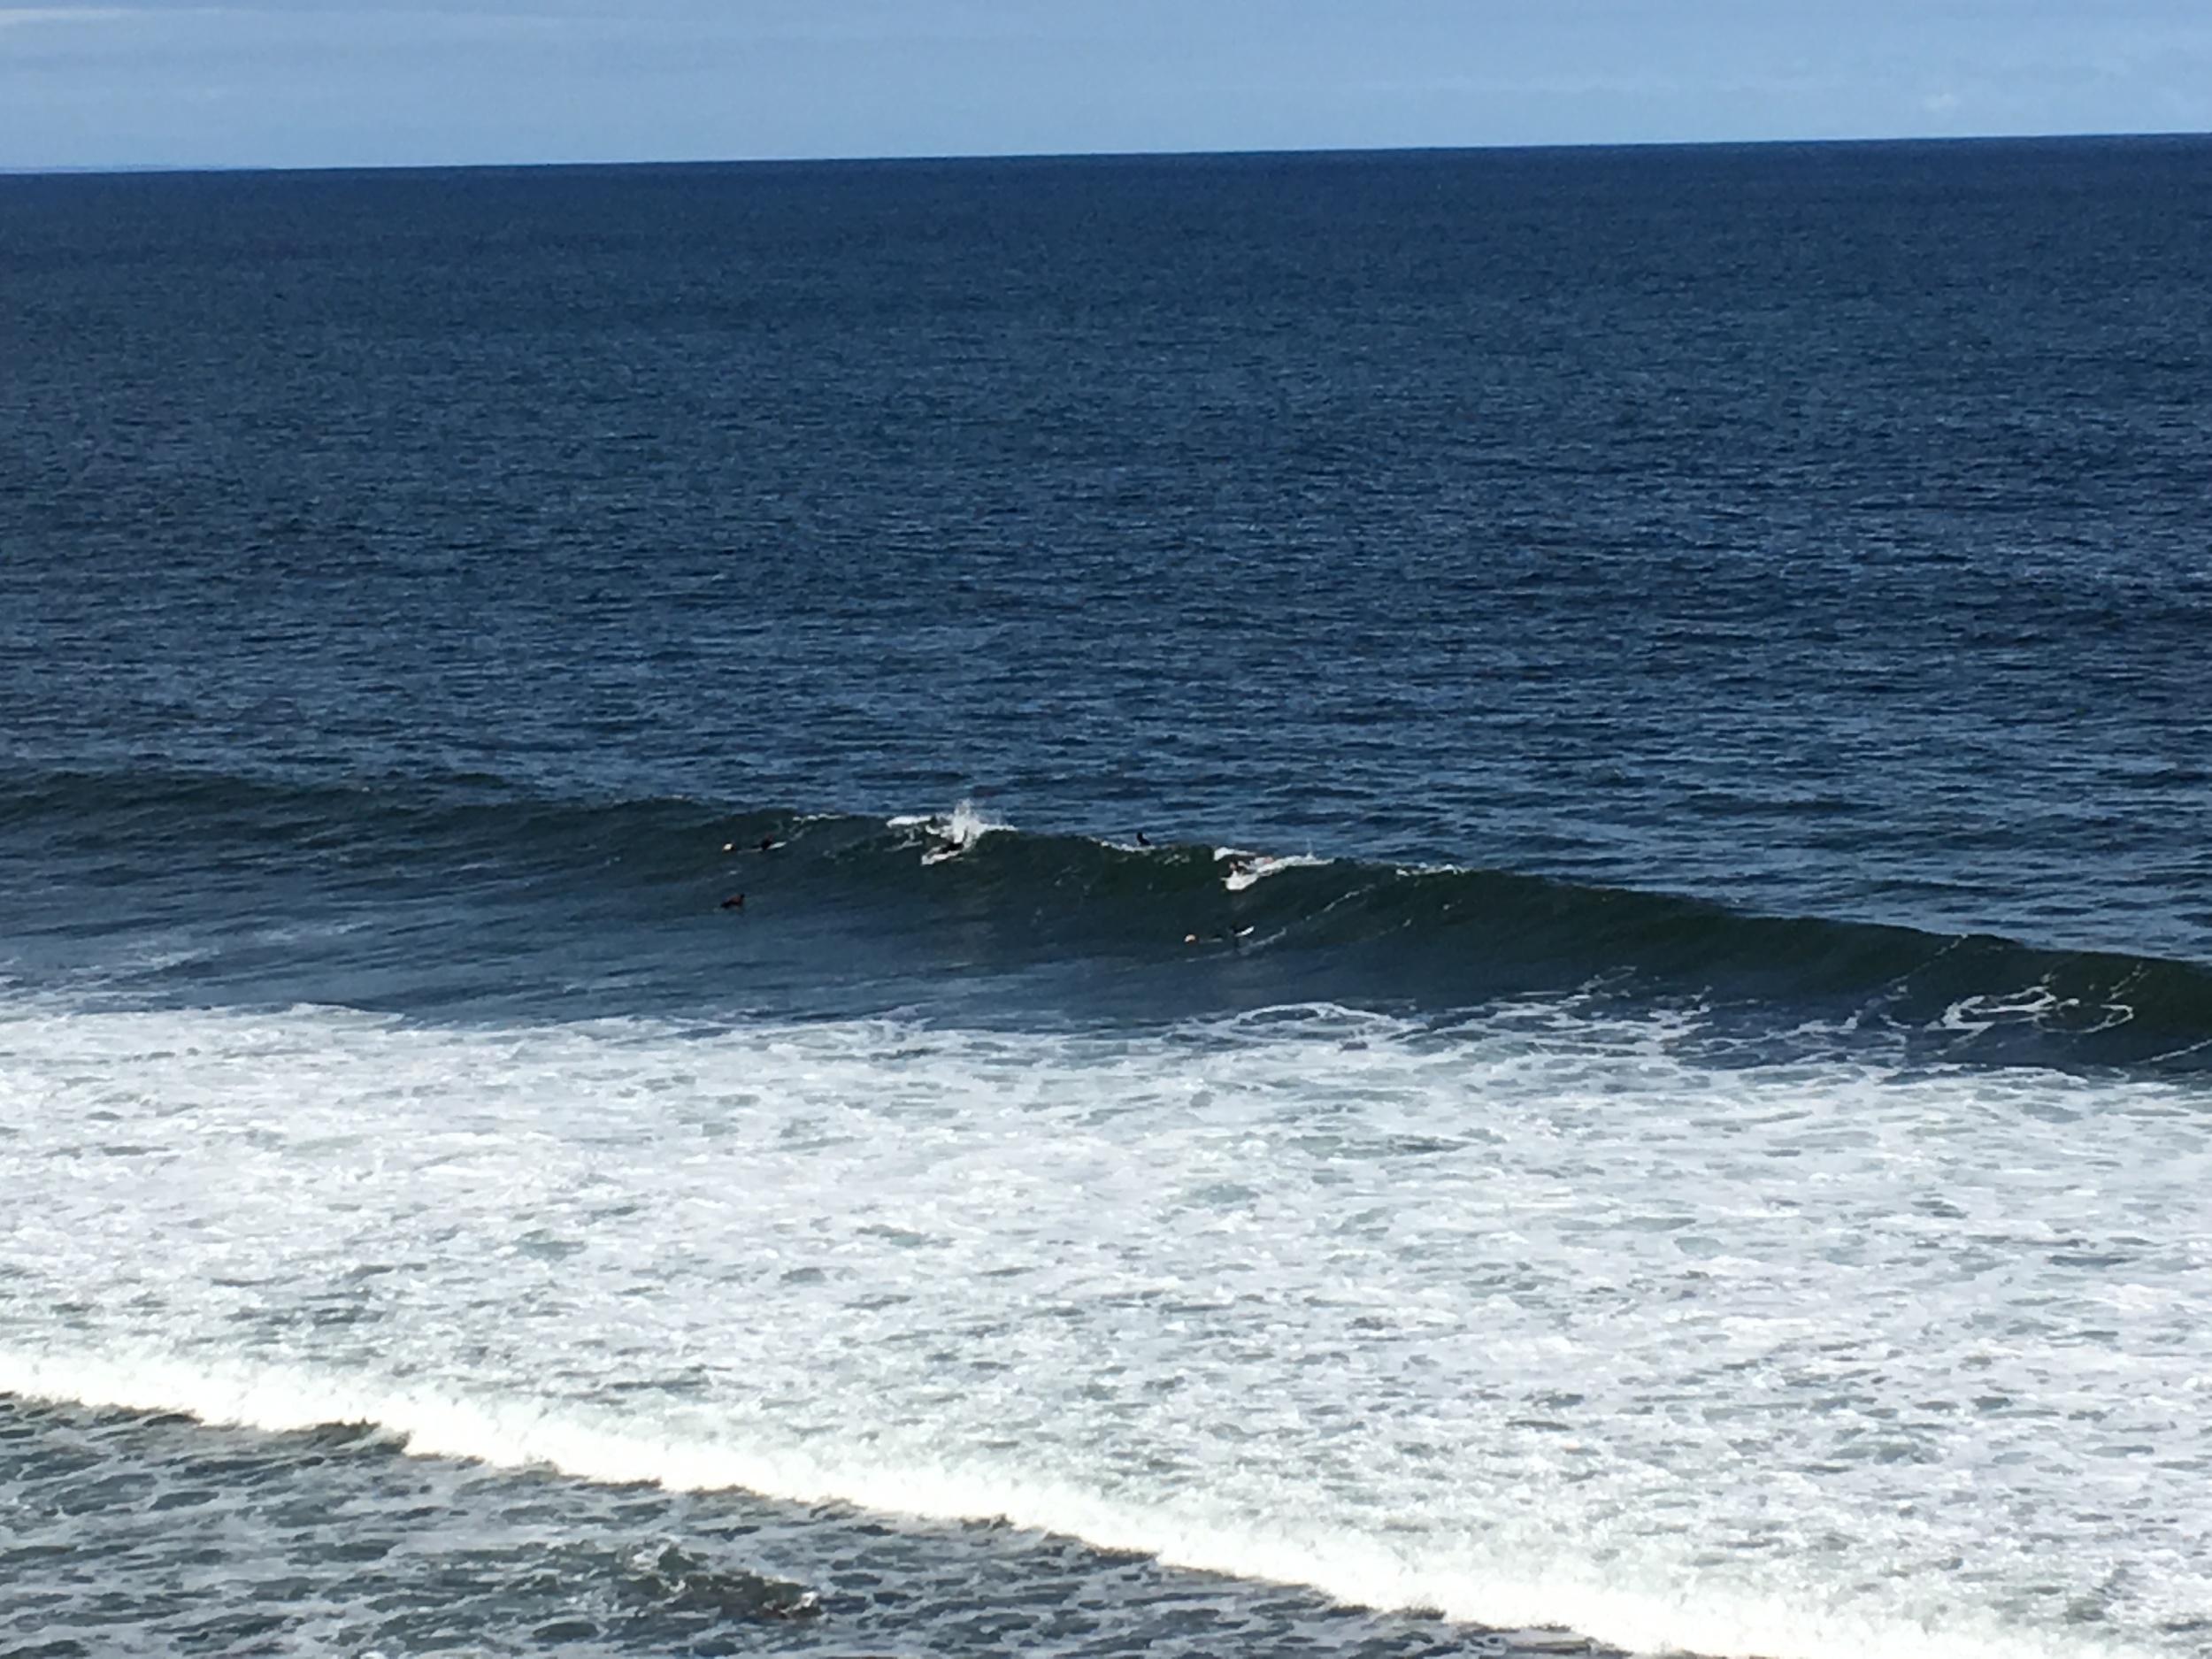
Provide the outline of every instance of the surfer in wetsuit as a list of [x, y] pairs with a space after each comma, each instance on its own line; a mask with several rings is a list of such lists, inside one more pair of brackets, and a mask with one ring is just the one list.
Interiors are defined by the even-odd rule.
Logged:
[[725, 910], [742, 910], [745, 903], [745, 895], [741, 892], [727, 897], [721, 902], [719, 908]]

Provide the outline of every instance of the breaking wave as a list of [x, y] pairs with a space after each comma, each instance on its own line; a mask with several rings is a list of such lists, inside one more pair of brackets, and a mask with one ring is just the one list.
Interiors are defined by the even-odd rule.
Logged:
[[490, 780], [370, 788], [287, 787], [208, 776], [77, 774], [21, 780], [0, 799], [0, 855], [35, 870], [10, 941], [19, 979], [78, 973], [142, 996], [273, 1002], [314, 1001], [419, 1012], [849, 1014], [999, 1006], [1086, 1018], [1158, 1019], [1305, 1001], [1439, 1013], [1534, 994], [1690, 1002], [1708, 1010], [1717, 1035], [1759, 1039], [1765, 1056], [1788, 1033], [1904, 1041], [1920, 1059], [2195, 1069], [2212, 1055], [2212, 973], [2196, 964], [1840, 919], [1751, 915], [1711, 902], [1483, 869], [1426, 868], [1181, 843], [1141, 844], [1008, 828], [969, 809], [882, 818], [658, 799], [580, 803], [517, 798]]

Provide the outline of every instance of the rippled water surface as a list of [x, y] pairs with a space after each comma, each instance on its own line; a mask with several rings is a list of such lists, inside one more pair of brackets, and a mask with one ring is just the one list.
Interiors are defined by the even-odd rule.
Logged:
[[1217, 1654], [1225, 1650], [1386, 1659], [1502, 1659], [1598, 1652], [1562, 1632], [1481, 1632], [1424, 1615], [1366, 1616], [1307, 1592], [1238, 1584], [995, 1524], [895, 1529], [845, 1508], [782, 1505], [739, 1494], [680, 1494], [646, 1486], [588, 1484], [400, 1454], [398, 1445], [351, 1426], [281, 1435], [209, 1429], [180, 1418], [0, 1402], [0, 1497], [11, 1525], [0, 1556], [8, 1583], [0, 1630], [20, 1653], [463, 1651], [497, 1654], [801, 1654], [851, 1658], [910, 1652], [1074, 1655]]

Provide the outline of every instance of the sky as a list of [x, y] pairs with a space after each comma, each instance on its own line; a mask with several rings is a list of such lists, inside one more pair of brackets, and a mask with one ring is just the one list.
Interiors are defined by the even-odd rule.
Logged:
[[1549, 144], [2212, 130], [2212, 0], [1868, 0], [1851, 5], [1746, 0], [266, 0], [262, 4], [0, 2], [0, 169], [350, 165]]

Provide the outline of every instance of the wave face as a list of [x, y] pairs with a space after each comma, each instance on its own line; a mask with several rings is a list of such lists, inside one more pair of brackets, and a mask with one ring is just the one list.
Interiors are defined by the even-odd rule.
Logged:
[[646, 1020], [454, 1029], [341, 1010], [58, 1010], [11, 1001], [0, 1030], [0, 1210], [12, 1217], [0, 1301], [0, 1390], [286, 1430], [336, 1419], [376, 1425], [422, 1453], [933, 1517], [1000, 1516], [1117, 1548], [1502, 1627], [1561, 1624], [1632, 1648], [1805, 1656], [2200, 1652], [2212, 1486], [2204, 1392], [2212, 1364], [2200, 1198], [2212, 1175], [2212, 1130], [2193, 1086], [2013, 1069], [1709, 1064], [1674, 1019], [1531, 1001], [1449, 1025], [1310, 1005], [1139, 1032], [949, 1031], [891, 1021], [759, 1023], [718, 1032]]
[[1153, 1021], [1316, 1001], [1437, 1016], [1531, 995], [1700, 1009], [1705, 1033], [1755, 1057], [1880, 1043], [1922, 1061], [2200, 1069], [2212, 1055], [2212, 975], [2195, 964], [1847, 922], [1743, 915], [1709, 902], [1490, 872], [1270, 856], [1210, 846], [1115, 844], [924, 814], [885, 820], [659, 799], [589, 805], [526, 799], [487, 784], [309, 789], [209, 776], [45, 774], [19, 782], [0, 807], [0, 849], [30, 872], [8, 948], [22, 977], [173, 1001], [317, 1002], [442, 1018], [926, 1013], [935, 1018]]

